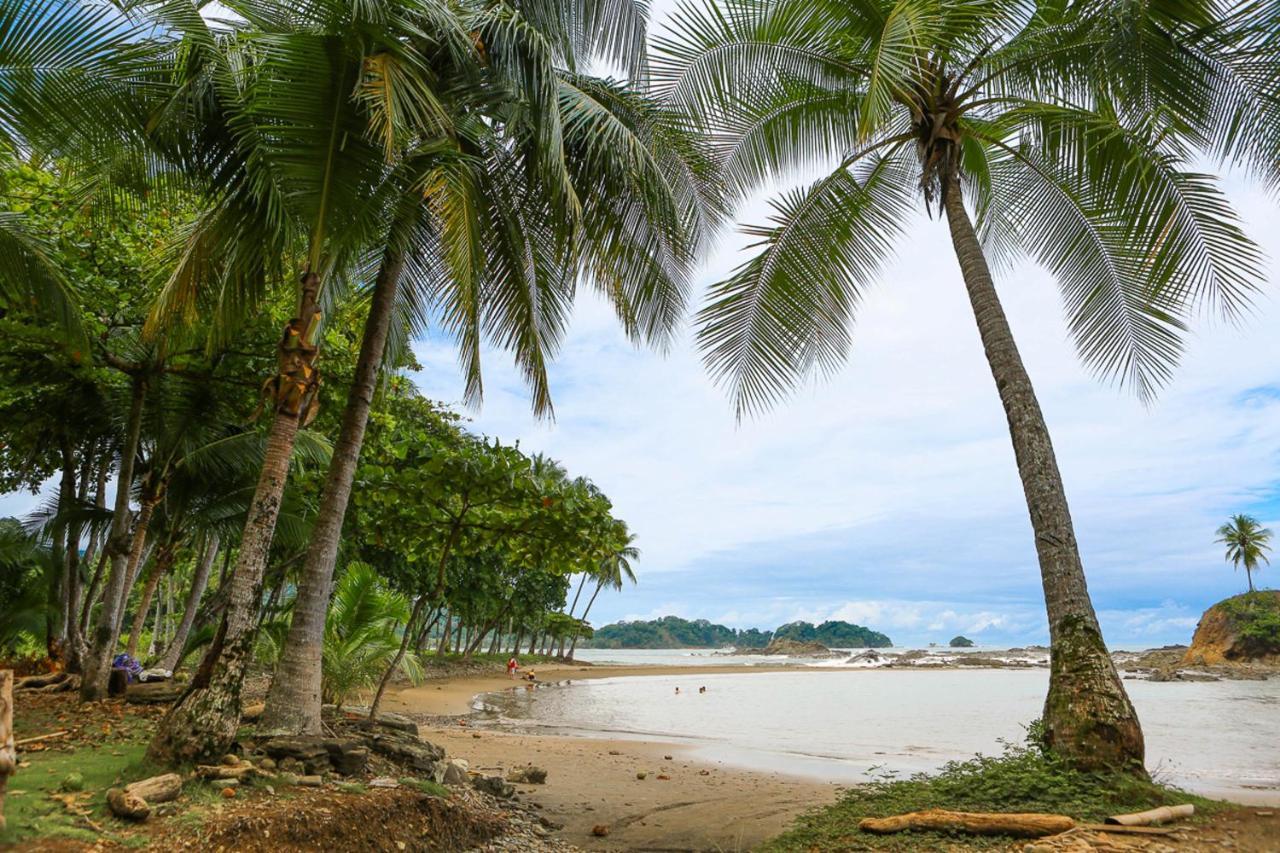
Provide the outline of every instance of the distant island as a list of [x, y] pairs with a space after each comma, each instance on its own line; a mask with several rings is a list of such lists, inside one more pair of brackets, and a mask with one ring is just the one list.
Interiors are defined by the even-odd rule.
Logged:
[[837, 648], [877, 648], [893, 646], [891, 639], [884, 634], [849, 622], [830, 620], [817, 625], [802, 621], [787, 623], [772, 631], [755, 628], [734, 629], [702, 619], [689, 621], [672, 615], [653, 620], [622, 621], [596, 629], [591, 639], [580, 643], [580, 647], [612, 649], [705, 648], [734, 647], [740, 649], [763, 649], [775, 640], [790, 640], [800, 643], [814, 643]]
[[963, 648], [972, 647], [975, 645], [974, 641], [962, 635], [958, 635], [951, 639], [948, 646], [955, 648]]

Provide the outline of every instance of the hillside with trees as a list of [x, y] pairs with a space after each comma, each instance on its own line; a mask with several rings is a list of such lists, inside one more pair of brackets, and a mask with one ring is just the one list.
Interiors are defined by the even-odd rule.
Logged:
[[731, 647], [741, 649], [765, 648], [772, 640], [788, 639], [803, 643], [816, 643], [835, 648], [866, 648], [892, 646], [890, 638], [879, 632], [844, 621], [827, 621], [817, 626], [801, 621], [787, 623], [772, 631], [755, 628], [734, 629], [702, 619], [691, 621], [674, 616], [667, 616], [654, 620], [623, 621], [596, 629], [592, 638], [584, 647], [615, 649], [710, 648]]

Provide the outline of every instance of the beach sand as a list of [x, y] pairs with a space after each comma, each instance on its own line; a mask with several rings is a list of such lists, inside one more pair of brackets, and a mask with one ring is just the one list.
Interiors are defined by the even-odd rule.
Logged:
[[[565, 825], [555, 835], [585, 849], [688, 851], [732, 851], [749, 849], [784, 830], [798, 813], [833, 802], [841, 787], [783, 774], [757, 772], [689, 759], [687, 746], [657, 742], [511, 733], [442, 722], [421, 726], [421, 736], [444, 747], [450, 756], [467, 759], [472, 769], [494, 775], [531, 762], [549, 771], [546, 785], [517, 785], [523, 799], [538, 805], [548, 820]], [[512, 688], [512, 680], [500, 675], [432, 679], [422, 686], [397, 690], [384, 701], [386, 710], [425, 715], [456, 716], [468, 713], [475, 694]], [[589, 666], [557, 665], [535, 667], [540, 681], [644, 675], [652, 676], [774, 671], [785, 667], [741, 667]], [[596, 825], [608, 825], [610, 834], [601, 838], [590, 834]], [[639, 771], [648, 775], [642, 780], [636, 778]]]

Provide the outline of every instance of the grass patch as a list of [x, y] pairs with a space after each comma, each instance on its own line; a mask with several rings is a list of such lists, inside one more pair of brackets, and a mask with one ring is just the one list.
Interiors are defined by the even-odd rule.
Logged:
[[401, 785], [412, 788], [429, 795], [445, 798], [449, 797], [449, 791], [445, 786], [429, 780], [412, 777], [403, 777], [398, 780]]
[[363, 794], [368, 790], [367, 786], [361, 783], [355, 782], [341, 782], [335, 786], [338, 791], [350, 794]]
[[[63, 838], [94, 842], [103, 838], [87, 828], [83, 819], [69, 812], [61, 802], [51, 797], [72, 774], [77, 774], [85, 796], [79, 803], [98, 824], [108, 825], [110, 819], [105, 802], [105, 791], [118, 782], [132, 779], [134, 768], [141, 768], [146, 743], [137, 742], [65, 751], [22, 752], [19, 759], [30, 762], [30, 766], [21, 768], [10, 780], [4, 806], [7, 827], [0, 833], [0, 847], [35, 838]], [[114, 833], [108, 833], [112, 840], [121, 841]]]
[[[1067, 815], [1084, 822], [1100, 822], [1108, 815], [1188, 802], [1194, 803], [1198, 814], [1212, 813], [1225, 805], [1156, 783], [1120, 774], [1083, 773], [1067, 767], [1062, 761], [1044, 752], [1030, 735], [1026, 745], [1007, 744], [1001, 757], [979, 756], [964, 762], [950, 762], [935, 774], [918, 774], [906, 779], [880, 778], [846, 792], [835, 804], [800, 817], [790, 830], [761, 847], [763, 851], [867, 850], [936, 850], [957, 842], [962, 836], [927, 832], [875, 836], [857, 829], [861, 818], [881, 817], [934, 808], [975, 812], [1037, 812]], [[1009, 838], [964, 836], [964, 844], [975, 849], [1008, 847]]]

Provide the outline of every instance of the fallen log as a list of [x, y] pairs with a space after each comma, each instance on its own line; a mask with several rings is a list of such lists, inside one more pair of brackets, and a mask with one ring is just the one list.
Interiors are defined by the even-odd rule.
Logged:
[[129, 685], [124, 693], [125, 701], [130, 704], [167, 704], [176, 701], [185, 689], [183, 685], [171, 680], [154, 682], [140, 682]]
[[70, 674], [65, 671], [29, 676], [17, 680], [14, 686], [14, 690], [25, 690], [29, 689], [42, 688], [60, 683], [67, 680]]
[[877, 834], [888, 834], [911, 830], [958, 832], [977, 835], [1003, 835], [1017, 837], [1036, 838], [1065, 832], [1075, 827], [1073, 818], [1061, 815], [1030, 813], [971, 813], [932, 809], [924, 811], [882, 818], [865, 818], [858, 824], [861, 830]]
[[144, 799], [121, 788], [111, 788], [107, 794], [107, 802], [112, 813], [121, 818], [134, 821], [142, 821], [147, 819], [151, 812], [150, 806]]
[[1169, 822], [1180, 818], [1189, 817], [1194, 814], [1194, 804], [1183, 804], [1174, 806], [1165, 806], [1141, 812], [1111, 816], [1105, 819], [1106, 824], [1125, 826], [1150, 826]]
[[248, 762], [243, 762], [236, 765], [196, 765], [196, 775], [201, 778], [208, 779], [233, 779], [242, 780], [258, 772], [258, 769]]
[[138, 797], [148, 804], [154, 804], [172, 801], [179, 796], [182, 786], [182, 777], [174, 772], [151, 777], [124, 786], [125, 793]]

